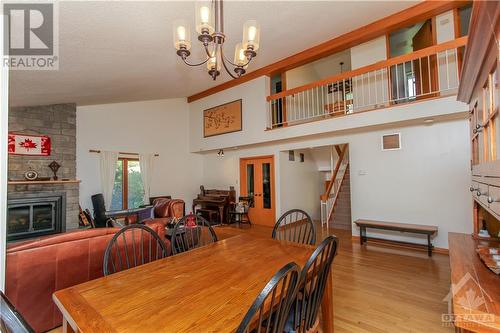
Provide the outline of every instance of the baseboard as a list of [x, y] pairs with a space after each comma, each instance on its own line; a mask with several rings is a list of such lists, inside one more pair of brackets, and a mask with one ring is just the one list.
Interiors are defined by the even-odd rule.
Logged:
[[[373, 244], [391, 247], [397, 248], [417, 250], [424, 252], [427, 252], [427, 249], [423, 247], [416, 244], [415, 245], [407, 244], [401, 244], [390, 240], [372, 239], [368, 238], [368, 243]], [[433, 253], [443, 254], [445, 255], [449, 255], [449, 250], [444, 248], [436, 247], [433, 248]], [[360, 240], [360, 236], [354, 236], [353, 234], [352, 238], [352, 242], [355, 242], [359, 244]]]

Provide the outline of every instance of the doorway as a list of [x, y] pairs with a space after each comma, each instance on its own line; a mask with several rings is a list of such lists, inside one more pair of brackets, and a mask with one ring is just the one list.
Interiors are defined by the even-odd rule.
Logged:
[[244, 158], [240, 158], [240, 196], [253, 197], [253, 202], [249, 210], [250, 221], [254, 224], [269, 226], [274, 226], [275, 222], [275, 187], [274, 156], [263, 156]]
[[[437, 59], [435, 55], [430, 56], [407, 61], [390, 67], [390, 80], [392, 99], [395, 104], [428, 98], [436, 96], [438, 90], [437, 69]], [[435, 29], [433, 25], [433, 20], [430, 19], [393, 32], [388, 35], [388, 58], [392, 58], [400, 56], [424, 49], [436, 44]]]

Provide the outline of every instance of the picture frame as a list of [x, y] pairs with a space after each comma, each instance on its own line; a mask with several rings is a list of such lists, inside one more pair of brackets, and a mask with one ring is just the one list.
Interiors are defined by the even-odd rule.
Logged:
[[242, 131], [242, 99], [239, 99], [207, 109], [203, 111], [203, 134], [204, 138], [225, 134]]

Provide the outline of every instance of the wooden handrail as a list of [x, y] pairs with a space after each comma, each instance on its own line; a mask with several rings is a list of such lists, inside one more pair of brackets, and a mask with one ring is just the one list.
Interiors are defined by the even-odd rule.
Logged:
[[320, 86], [336, 82], [373, 71], [414, 60], [441, 52], [446, 50], [458, 48], [467, 45], [467, 35], [438, 45], [434, 45], [411, 53], [395, 57], [353, 70], [339, 74], [337, 74], [321, 80], [275, 94], [268, 96], [267, 101], [275, 100]]
[[333, 186], [339, 170], [347, 149], [348, 144], [345, 144], [342, 148], [337, 162], [331, 178], [327, 188], [324, 194], [320, 197], [322, 201], [326, 201], [327, 200], [329, 196]]

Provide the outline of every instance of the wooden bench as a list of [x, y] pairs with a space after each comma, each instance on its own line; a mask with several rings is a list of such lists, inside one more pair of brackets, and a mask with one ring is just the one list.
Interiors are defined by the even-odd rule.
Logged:
[[[433, 246], [431, 242], [431, 236], [437, 234], [438, 228], [437, 226], [410, 224], [388, 222], [359, 219], [354, 222], [360, 229], [360, 243], [361, 245], [368, 240], [366, 233], [367, 228], [387, 230], [412, 233], [421, 234], [427, 235], [427, 245], [397, 241], [397, 243], [409, 244], [414, 245], [420, 245], [426, 247], [428, 252], [428, 256], [432, 256], [432, 252]], [[378, 238], [370, 237], [372, 239], [376, 239]]]

